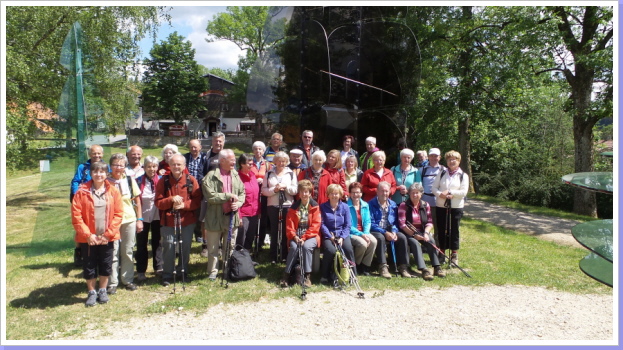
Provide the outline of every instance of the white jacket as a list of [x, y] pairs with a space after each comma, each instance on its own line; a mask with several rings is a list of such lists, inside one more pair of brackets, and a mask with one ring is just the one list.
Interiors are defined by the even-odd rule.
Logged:
[[286, 184], [285, 194], [286, 192], [286, 200], [283, 204], [283, 206], [288, 207], [292, 205], [294, 198], [298, 191], [298, 185], [297, 178], [289, 167], [286, 167], [283, 175], [280, 181], [276, 175], [274, 169], [267, 173], [263, 182], [261, 190], [262, 195], [267, 197], [267, 206], [279, 206], [279, 194], [274, 192], [275, 186], [279, 183]]
[[[432, 187], [432, 193], [435, 195], [437, 207], [444, 207], [445, 199], [439, 197], [443, 191], [449, 190], [453, 197], [451, 200], [451, 208], [464, 208], [464, 199], [468, 192], [469, 184], [469, 176], [466, 174], [459, 168], [456, 173], [452, 176], [449, 175], [449, 170], [447, 169], [439, 172], [435, 178]], [[461, 182], [461, 177], [463, 178]]]

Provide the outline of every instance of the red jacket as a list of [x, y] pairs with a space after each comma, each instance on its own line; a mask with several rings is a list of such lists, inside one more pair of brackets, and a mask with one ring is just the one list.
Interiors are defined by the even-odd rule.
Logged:
[[259, 195], [260, 191], [257, 184], [257, 180], [253, 172], [249, 172], [247, 176], [243, 172], [239, 171], [238, 174], [245, 188], [245, 201], [239, 211], [241, 217], [248, 217], [255, 216], [260, 214]]
[[[302, 237], [304, 241], [315, 238], [317, 243], [317, 247], [321, 246], [320, 234], [321, 218], [319, 205], [312, 199], [310, 199], [309, 207], [308, 228], [305, 232]], [[299, 223], [298, 209], [302, 201], [296, 200], [287, 212], [286, 221], [286, 229], [287, 243], [289, 248], [290, 241], [296, 236]]]
[[383, 167], [383, 174], [381, 178], [375, 171], [374, 168], [372, 168], [365, 171], [362, 177], [361, 183], [363, 187], [363, 200], [367, 202], [369, 201], [377, 195], [377, 190], [378, 184], [382, 181], [386, 181], [391, 185], [390, 190], [390, 197], [395, 193], [396, 189], [396, 181], [394, 176], [391, 170]]
[[341, 168], [335, 169], [337, 168], [325, 168], [329, 173], [331, 176], [331, 184], [337, 184], [341, 186], [344, 192], [344, 196], [348, 195], [348, 190], [346, 186], [345, 175], [344, 170]]
[[[75, 230], [75, 241], [79, 243], [88, 243], [88, 237], [95, 232], [95, 217], [94, 202], [91, 191], [91, 189], [94, 181], [90, 180], [79, 187], [72, 200], [72, 224]], [[123, 217], [123, 204], [120, 192], [106, 181], [104, 182], [107, 205], [106, 208], [107, 213], [106, 218], [106, 228], [104, 235], [108, 241], [112, 241], [120, 239], [120, 234], [119, 230]]]
[[[323, 168], [322, 171], [319, 182], [318, 187], [317, 203], [321, 204], [328, 201], [328, 197], [326, 193], [327, 187], [332, 183], [332, 179], [330, 174], [327, 170]], [[299, 173], [298, 177], [298, 181], [305, 179], [312, 181], [313, 177], [313, 171], [311, 167]], [[312, 197], [316, 197], [315, 196], [312, 189]]]
[[[155, 205], [160, 211], [160, 222], [161, 226], [175, 227], [174, 216], [170, 209], [173, 207], [172, 197], [179, 194], [184, 200], [184, 207], [181, 211], [181, 225], [186, 226], [197, 222], [197, 218], [194, 211], [199, 208], [201, 204], [201, 189], [193, 176], [183, 173], [178, 182], [172, 175], [164, 175], [157, 183], [156, 188]], [[188, 192], [186, 176], [190, 178], [192, 185], [192, 192]], [[167, 176], [169, 180], [169, 189], [165, 194], [165, 185]]]

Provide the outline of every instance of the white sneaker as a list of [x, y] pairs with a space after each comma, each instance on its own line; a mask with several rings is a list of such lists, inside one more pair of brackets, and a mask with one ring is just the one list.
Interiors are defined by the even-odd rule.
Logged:
[[208, 257], [208, 252], [207, 248], [203, 248], [203, 249], [200, 255], [203, 257], [207, 257], [206, 258]]

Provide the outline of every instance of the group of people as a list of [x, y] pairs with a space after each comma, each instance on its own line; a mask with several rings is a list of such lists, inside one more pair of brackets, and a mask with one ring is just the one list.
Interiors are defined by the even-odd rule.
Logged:
[[[267, 231], [270, 238], [268, 260], [273, 264], [286, 263], [279, 285], [288, 287], [293, 269], [298, 263], [304, 274], [303, 284], [310, 287], [314, 252], [317, 248], [322, 250], [321, 283], [335, 285], [337, 278], [333, 270], [333, 259], [338, 250], [355, 265], [358, 275], [371, 275], [373, 265], [378, 266], [378, 275], [392, 279], [389, 263], [393, 263], [395, 273], [407, 278], [419, 275], [411, 270], [409, 262], [412, 254], [422, 279], [446, 276], [441, 267], [446, 254], [438, 254], [434, 247], [451, 250], [450, 259], [457, 263], [460, 238], [459, 227], [463, 205], [469, 182], [467, 176], [459, 167], [461, 156], [456, 150], [445, 153], [446, 167], [440, 164], [441, 151], [434, 147], [414, 165], [415, 152], [405, 147], [400, 151], [399, 164], [390, 168], [385, 167], [386, 154], [376, 146], [375, 137], [366, 138], [366, 152], [360, 155], [353, 148], [355, 137], [343, 136], [343, 150], [332, 149], [326, 153], [313, 144], [313, 131], [304, 130], [300, 143], [288, 151], [280, 133], [272, 134], [268, 148], [261, 140], [252, 144], [252, 153], [236, 156], [231, 149], [225, 149], [225, 135], [219, 132], [212, 134], [212, 148], [204, 153], [199, 140], [190, 140], [187, 154], [181, 155], [175, 145], [164, 145], [161, 161], [148, 155], [141, 164], [142, 150], [137, 146], [130, 147], [125, 154], [112, 154], [107, 165], [103, 160], [103, 149], [96, 144], [89, 148], [89, 160], [78, 168], [71, 185], [72, 222], [76, 232], [76, 262], [81, 262], [88, 289], [87, 306], [108, 302], [108, 294], [115, 294], [120, 281], [128, 291], [136, 290], [132, 249], [136, 245], [137, 282], [145, 281], [148, 262], [148, 236], [150, 231], [153, 269], [166, 287], [175, 280], [189, 282], [188, 265], [193, 237], [202, 244], [201, 256], [206, 257], [208, 278], [215, 281], [219, 271], [219, 257], [225, 249], [233, 250], [238, 245], [255, 252], [256, 261], [262, 249]], [[424, 251], [429, 255], [433, 271], [427, 270], [423, 256]], [[176, 265], [176, 251], [180, 259]]]

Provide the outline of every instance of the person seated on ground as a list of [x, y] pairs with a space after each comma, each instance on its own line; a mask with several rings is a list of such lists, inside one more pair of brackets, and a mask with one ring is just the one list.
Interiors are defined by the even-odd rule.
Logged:
[[355, 146], [355, 140], [353, 136], [351, 135], [345, 135], [343, 138], [343, 149], [344, 150], [340, 151], [340, 156], [342, 160], [342, 167], [345, 168], [346, 166], [345, 162], [346, 158], [350, 156], [355, 156], [358, 160], [359, 156], [359, 155], [357, 151], [353, 148], [351, 147]]
[[[313, 186], [309, 180], [301, 180], [298, 184], [298, 193], [301, 198], [294, 202], [288, 211], [286, 219], [286, 232], [289, 248], [287, 257], [285, 270], [280, 283], [280, 287], [287, 287], [290, 275], [297, 262], [299, 263], [304, 273], [304, 282], [305, 287], [311, 287], [312, 283], [310, 277], [312, 270], [313, 256], [313, 252], [316, 247], [320, 247], [320, 236], [319, 232], [321, 223], [321, 216], [318, 204], [311, 197]], [[298, 261], [299, 257], [298, 252], [300, 246], [303, 250], [303, 261]]]
[[360, 182], [363, 175], [363, 171], [358, 167], [358, 158], [352, 155], [349, 155], [345, 161], [345, 165], [344, 169], [345, 181], [348, 189], [351, 184], [355, 182]]
[[157, 183], [162, 177], [157, 174], [158, 160], [155, 156], [146, 156], [144, 163], [144, 174], [140, 176], [136, 179], [140, 192], [141, 203], [143, 222], [143, 230], [136, 234], [137, 247], [136, 256], [136, 266], [138, 275], [137, 279], [140, 283], [146, 280], [146, 272], [148, 264], [148, 251], [149, 233], [151, 229], [152, 264], [154, 272], [157, 276], [161, 275], [163, 269], [159, 211], [155, 204], [155, 199]]
[[391, 168], [397, 184], [396, 191], [391, 198], [395, 202], [399, 204], [408, 199], [408, 190], [413, 183], [421, 183], [421, 173], [416, 167], [411, 164], [414, 156], [414, 152], [408, 148], [404, 148], [400, 153], [400, 164]]
[[408, 270], [409, 255], [406, 236], [398, 230], [397, 209], [396, 203], [389, 198], [391, 185], [383, 180], [377, 187], [377, 196], [368, 202], [370, 208], [371, 220], [371, 233], [377, 240], [377, 246], [375, 254], [379, 265], [379, 273], [382, 277], [390, 279], [389, 267], [387, 263], [386, 253], [388, 242], [390, 245], [390, 252], [392, 261], [397, 265], [401, 276], [407, 278], [412, 277]]
[[[222, 149], [219, 154], [219, 167], [209, 172], [203, 179], [202, 188], [203, 194], [209, 203], [204, 221], [206, 232], [208, 255], [208, 278], [212, 281], [216, 280], [218, 272], [219, 247], [223, 247], [223, 260], [226, 248], [233, 252], [235, 245], [237, 230], [241, 222], [239, 210], [245, 201], [245, 188], [239, 175], [235, 169], [236, 159], [232, 149]], [[230, 223], [232, 224], [231, 237], [228, 245]], [[223, 272], [225, 276], [227, 266], [223, 266]]]
[[442, 269], [439, 262], [436, 250], [433, 246], [435, 242], [430, 232], [433, 227], [430, 207], [427, 202], [421, 200], [423, 192], [422, 184], [414, 183], [409, 188], [409, 197], [405, 202], [401, 203], [398, 209], [398, 217], [399, 227], [405, 234], [408, 238], [408, 244], [416, 262], [423, 279], [428, 281], [433, 280], [433, 276], [426, 267], [422, 252], [426, 251], [429, 256], [431, 264], [434, 269], [434, 275], [440, 277], [445, 277], [445, 273]]
[[118, 189], [121, 194], [123, 205], [124, 214], [120, 229], [120, 240], [114, 244], [114, 249], [112, 267], [112, 273], [109, 281], [108, 294], [115, 294], [120, 279], [127, 290], [132, 291], [136, 290], [137, 286], [133, 283], [134, 279], [134, 271], [133, 250], [136, 239], [136, 232], [141, 232], [143, 228], [142, 206], [140, 196], [140, 190], [135, 180], [131, 177], [126, 175], [127, 157], [121, 153], [116, 153], [111, 156], [109, 164], [112, 169], [107, 181]]
[[374, 167], [365, 171], [362, 177], [361, 183], [363, 187], [363, 199], [368, 202], [377, 195], [377, 187], [380, 182], [387, 182], [390, 186], [390, 197], [396, 192], [396, 181], [392, 171], [385, 167], [386, 154], [382, 151], [377, 151], [372, 156]]
[[325, 151], [319, 150], [312, 155], [312, 165], [300, 173], [297, 180], [307, 179], [310, 180], [313, 186], [312, 197], [317, 203], [323, 203], [328, 200], [327, 191], [326, 193], [327, 188], [331, 183], [331, 176], [327, 170], [323, 168], [323, 165], [326, 161]]
[[432, 192], [435, 194], [437, 207], [436, 212], [439, 231], [438, 236], [440, 241], [439, 248], [443, 251], [450, 248], [452, 251], [450, 258], [454, 264], [458, 264], [458, 253], [460, 241], [460, 232], [459, 227], [461, 219], [463, 215], [464, 199], [467, 194], [469, 185], [469, 177], [460, 167], [461, 156], [459, 152], [452, 150], [445, 154], [447, 169], [441, 171], [434, 180], [432, 188]]
[[[170, 172], [170, 167], [169, 163], [173, 155], [179, 154], [178, 147], [174, 144], [166, 144], [162, 150], [162, 154], [163, 160], [159, 163], [158, 168], [158, 174], [161, 176], [168, 175]], [[184, 170], [184, 174], [189, 174], [188, 170], [185, 166]]]
[[360, 167], [364, 173], [367, 169], [371, 169], [374, 166], [372, 156], [376, 152], [381, 150], [376, 147], [376, 138], [371, 136], [366, 138], [365, 142], [366, 148], [366, 152], [362, 154], [359, 160]]
[[[90, 163], [90, 175], [92, 179], [85, 183], [81, 184], [72, 199], [72, 224], [75, 230], [75, 242], [80, 245], [83, 267], [83, 277], [85, 278], [88, 291], [86, 306], [94, 306], [97, 302], [106, 304], [109, 300], [106, 288], [108, 284], [109, 277], [112, 273], [112, 265], [114, 244], [120, 237], [119, 229], [124, 215], [123, 206], [121, 195], [117, 189], [106, 181], [108, 165], [100, 161]], [[99, 275], [99, 289], [95, 291], [96, 281]]]
[[349, 206], [340, 199], [343, 198], [342, 186], [335, 184], [330, 184], [326, 190], [329, 200], [320, 204], [321, 218], [321, 229], [323, 253], [322, 264], [322, 274], [321, 283], [325, 284], [330, 283], [335, 286], [337, 282], [337, 278], [333, 270], [333, 263], [335, 254], [337, 250], [337, 246], [341, 246], [348, 260], [354, 261], [354, 253], [350, 237], [351, 216]]
[[285, 233], [285, 220], [288, 210], [292, 204], [297, 193], [297, 181], [291, 169], [287, 167], [289, 160], [288, 155], [284, 152], [277, 152], [274, 156], [273, 160], [275, 164], [274, 169], [268, 172], [264, 181], [262, 188], [262, 195], [267, 196], [267, 209], [270, 226], [270, 258], [272, 263], [278, 263], [285, 259], [285, 255], [287, 249]]
[[[327, 155], [327, 160], [322, 166], [327, 170], [331, 176], [331, 184], [337, 184], [341, 186], [344, 193], [346, 196], [347, 190], [344, 171], [342, 168], [342, 163], [340, 153], [337, 149], [332, 149]], [[346, 197], [343, 198], [345, 201]]]
[[[163, 264], [162, 283], [165, 287], [178, 280], [189, 283], [188, 270], [191, 245], [194, 228], [197, 223], [196, 210], [201, 204], [200, 188], [195, 178], [183, 172], [186, 168], [185, 157], [180, 154], [175, 154], [169, 159], [170, 173], [162, 177], [158, 182], [156, 189], [155, 205], [160, 211]], [[175, 264], [176, 252], [179, 248], [179, 258], [181, 263]], [[180, 249], [175, 243], [181, 239], [182, 243]]]
[[[89, 147], [88, 152], [89, 159], [84, 163], [79, 165], [70, 185], [70, 202], [72, 202], [75, 194], [79, 188], [80, 185], [91, 180], [90, 169], [91, 164], [101, 161], [103, 157], [103, 148], [99, 145], [94, 144]], [[83, 266], [80, 245], [76, 242], [75, 244], [74, 257], [74, 266]]]
[[361, 200], [362, 194], [362, 185], [358, 182], [352, 182], [349, 187], [349, 191], [350, 195], [347, 203], [349, 207], [351, 216], [351, 221], [350, 236], [354, 251], [355, 261], [358, 273], [366, 276], [370, 276], [370, 269], [377, 244], [377, 240], [370, 232], [371, 222], [369, 206], [365, 201]]
[[238, 163], [239, 169], [238, 173], [245, 189], [245, 200], [240, 210], [240, 215], [242, 222], [238, 229], [236, 244], [250, 251], [252, 248], [254, 239], [257, 232], [258, 219], [260, 214], [259, 195], [260, 188], [258, 187], [258, 183], [252, 170], [254, 160], [251, 154], [242, 154], [238, 159]]

